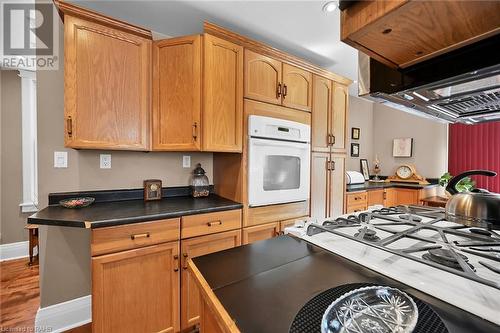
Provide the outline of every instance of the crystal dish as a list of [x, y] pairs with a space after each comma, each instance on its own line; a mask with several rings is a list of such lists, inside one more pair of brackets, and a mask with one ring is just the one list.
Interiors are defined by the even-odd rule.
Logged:
[[336, 300], [328, 307], [323, 316], [321, 324], [321, 333], [407, 333], [412, 332], [417, 323], [418, 317], [418, 309], [414, 301], [405, 293], [397, 289], [383, 286], [372, 286], [353, 290], [343, 295]]
[[80, 197], [78, 198], [70, 198], [59, 201], [60, 205], [66, 208], [79, 208], [86, 207], [93, 203], [96, 199], [92, 197]]

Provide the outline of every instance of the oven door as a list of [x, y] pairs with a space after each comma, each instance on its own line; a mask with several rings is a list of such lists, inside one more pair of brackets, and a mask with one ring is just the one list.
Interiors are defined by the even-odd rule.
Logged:
[[258, 206], [307, 200], [309, 199], [310, 163], [310, 143], [304, 143], [292, 142], [253, 138], [249, 138], [249, 159], [248, 192], [249, 206]]

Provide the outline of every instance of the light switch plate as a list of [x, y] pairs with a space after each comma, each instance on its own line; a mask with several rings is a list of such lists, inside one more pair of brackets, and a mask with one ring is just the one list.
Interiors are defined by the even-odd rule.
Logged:
[[100, 168], [103, 169], [111, 169], [111, 154], [100, 154]]
[[54, 168], [67, 168], [68, 164], [68, 156], [67, 152], [63, 151], [54, 151]]
[[183, 168], [190, 168], [191, 166], [191, 156], [187, 155], [184, 155], [183, 158], [182, 162], [183, 166]]

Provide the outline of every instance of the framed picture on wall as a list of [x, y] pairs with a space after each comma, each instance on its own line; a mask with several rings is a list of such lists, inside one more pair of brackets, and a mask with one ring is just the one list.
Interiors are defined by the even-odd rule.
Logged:
[[369, 180], [370, 178], [369, 172], [369, 168], [367, 159], [361, 159], [360, 162], [360, 168], [361, 172], [363, 175], [365, 180]]
[[361, 139], [360, 138], [360, 128], [357, 128], [353, 127], [351, 131], [351, 138], [357, 140]]
[[359, 144], [357, 143], [351, 143], [351, 157], [359, 157]]
[[393, 157], [412, 157], [413, 143], [413, 138], [397, 138], [393, 140]]

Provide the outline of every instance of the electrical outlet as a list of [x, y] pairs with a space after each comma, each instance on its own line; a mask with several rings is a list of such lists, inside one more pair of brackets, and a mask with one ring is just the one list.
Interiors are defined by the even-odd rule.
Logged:
[[191, 156], [187, 155], [184, 155], [183, 158], [182, 162], [183, 168], [190, 168], [191, 166]]
[[63, 151], [54, 151], [54, 168], [67, 168], [68, 162], [68, 156], [67, 152]]
[[100, 168], [103, 169], [111, 169], [111, 154], [100, 154]]

